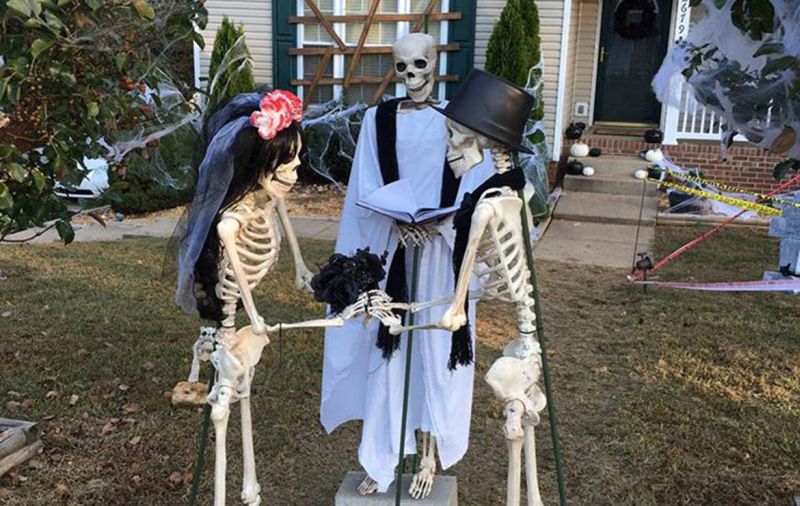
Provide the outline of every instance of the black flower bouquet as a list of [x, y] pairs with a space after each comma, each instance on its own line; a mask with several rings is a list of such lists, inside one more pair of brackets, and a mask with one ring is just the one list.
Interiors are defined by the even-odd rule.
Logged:
[[336, 253], [330, 257], [328, 263], [312, 279], [310, 283], [316, 301], [328, 303], [333, 314], [339, 314], [348, 306], [356, 302], [360, 294], [372, 290], [378, 289], [379, 283], [384, 279], [386, 274], [384, 268], [387, 255], [379, 256], [370, 252], [369, 248], [357, 250], [353, 256], [348, 256]]

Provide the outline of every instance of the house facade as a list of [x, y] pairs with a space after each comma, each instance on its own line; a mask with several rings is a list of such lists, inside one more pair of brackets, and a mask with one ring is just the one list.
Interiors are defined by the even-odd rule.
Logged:
[[[611, 155], [632, 155], [648, 147], [642, 140], [642, 133], [651, 127], [663, 130], [665, 149], [679, 165], [701, 168], [706, 175], [756, 190], [771, 185], [771, 171], [778, 160], [741, 141], [730, 150], [730, 161], [720, 164], [720, 118], [696, 103], [686, 89], [680, 88], [680, 105], [663, 107], [655, 98], [650, 83], [673, 43], [685, 37], [701, 12], [690, 5], [691, 0], [538, 0], [544, 80], [545, 127], [553, 161], [563, 160], [569, 146], [562, 133], [572, 121], [589, 124], [588, 142]], [[198, 76], [206, 75], [215, 33], [224, 15], [243, 25], [254, 61], [256, 82], [294, 89], [307, 103], [322, 102], [341, 97], [351, 102], [375, 103], [384, 94], [403, 94], [402, 85], [391, 78], [391, 43], [408, 31], [425, 30], [439, 41], [438, 97], [450, 96], [472, 67], [484, 67], [488, 40], [507, 0], [206, 0], [210, 21], [205, 31], [206, 49], [196, 51], [195, 64]]]

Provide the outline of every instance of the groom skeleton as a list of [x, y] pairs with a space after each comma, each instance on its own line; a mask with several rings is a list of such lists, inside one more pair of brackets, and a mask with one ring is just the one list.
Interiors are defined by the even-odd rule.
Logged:
[[[434, 208], [458, 204], [465, 193], [473, 190], [493, 172], [489, 160], [457, 181], [446, 162], [446, 130], [444, 117], [429, 106], [437, 60], [434, 39], [426, 34], [410, 34], [398, 40], [393, 47], [396, 74], [405, 82], [409, 99], [393, 99], [367, 111], [363, 122], [346, 196], [336, 251], [348, 255], [366, 247], [375, 252], [388, 251], [388, 274], [385, 289], [397, 302], [407, 301], [411, 269], [410, 251], [403, 247], [400, 229], [392, 219], [356, 206], [356, 201], [401, 178], [410, 182], [420, 206]], [[321, 409], [321, 420], [328, 433], [349, 420], [364, 420], [358, 458], [369, 476], [359, 489], [362, 493], [384, 492], [395, 479], [395, 467], [398, 461], [405, 364], [406, 336], [394, 336], [377, 322], [352, 321], [341, 328], [326, 330]], [[415, 428], [423, 432], [423, 458], [410, 490], [418, 499], [430, 493], [435, 472], [436, 446], [442, 466], [448, 468], [462, 459], [468, 445], [474, 369], [470, 359], [474, 337], [466, 327], [457, 333], [436, 329], [416, 333], [411, 362], [408, 425], [405, 436], [406, 453], [416, 453]], [[417, 277], [419, 300], [430, 300], [453, 295], [454, 286], [452, 252], [455, 236], [451, 221], [426, 226]], [[422, 321], [439, 321], [445, 308], [435, 306], [420, 316]], [[451, 368], [451, 344], [458, 356], [459, 367]]]

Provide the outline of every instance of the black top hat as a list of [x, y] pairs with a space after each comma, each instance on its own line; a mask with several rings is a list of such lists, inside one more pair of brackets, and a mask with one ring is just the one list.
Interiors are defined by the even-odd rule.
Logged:
[[452, 120], [513, 150], [532, 154], [531, 150], [522, 146], [522, 141], [525, 126], [534, 104], [534, 97], [517, 86], [482, 70], [474, 69], [467, 77], [454, 96], [444, 109], [433, 107]]

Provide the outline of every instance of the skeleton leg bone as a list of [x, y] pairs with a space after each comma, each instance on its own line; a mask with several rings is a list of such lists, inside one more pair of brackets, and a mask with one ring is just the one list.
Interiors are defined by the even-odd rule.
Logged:
[[209, 401], [212, 405], [211, 417], [215, 428], [215, 475], [214, 498], [214, 506], [224, 506], [226, 497], [226, 436], [227, 428], [230, 412], [230, 404], [234, 396], [234, 388], [228, 384], [220, 384], [219, 388], [215, 388], [213, 394], [209, 396]]
[[524, 429], [525, 433], [524, 440], [525, 467], [527, 498], [527, 506], [543, 506], [540, 494], [538, 482], [535, 445], [534, 428], [534, 424], [529, 422], [524, 424]]
[[[241, 496], [242, 502], [250, 506], [257, 506], [262, 502], [259, 494], [260, 488], [258, 483], [256, 474], [251, 412], [251, 401], [249, 387], [250, 381], [247, 381], [248, 388], [240, 400], [242, 431], [243, 471], [243, 487]], [[245, 374], [251, 378], [254, 373], [254, 367]]]
[[435, 451], [436, 445], [434, 436], [427, 432], [422, 432], [422, 438], [423, 456], [420, 465], [419, 471], [414, 475], [409, 492], [414, 499], [423, 499], [431, 494], [436, 471], [436, 460]]
[[509, 456], [509, 460], [507, 482], [507, 497], [506, 506], [519, 506], [521, 497], [521, 454], [523, 447], [523, 439], [508, 439]]

